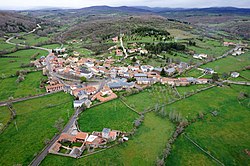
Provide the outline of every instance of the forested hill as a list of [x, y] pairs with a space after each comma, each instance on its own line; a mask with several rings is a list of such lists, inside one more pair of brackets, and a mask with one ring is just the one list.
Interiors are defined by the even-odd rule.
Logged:
[[0, 34], [1, 36], [5, 34], [3, 33], [10, 33], [25, 32], [29, 31], [36, 27], [36, 25], [39, 21], [40, 20], [32, 17], [22, 15], [15, 12], [0, 11]]

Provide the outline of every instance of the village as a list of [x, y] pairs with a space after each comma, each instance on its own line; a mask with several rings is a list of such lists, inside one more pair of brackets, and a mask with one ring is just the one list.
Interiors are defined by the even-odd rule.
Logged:
[[[73, 55], [70, 57], [65, 48], [61, 48], [53, 49], [47, 57], [43, 57], [33, 62], [37, 68], [42, 68], [43, 74], [48, 76], [48, 84], [45, 88], [47, 93], [51, 93], [61, 91], [68, 93], [74, 97], [73, 105], [75, 109], [86, 108], [106, 102], [118, 98], [116, 92], [134, 89], [141, 90], [157, 83], [173, 87], [180, 86], [188, 86], [194, 84], [208, 84], [212, 83], [212, 80], [207, 78], [181, 77], [171, 77], [177, 74], [179, 74], [194, 67], [185, 62], [171, 63], [167, 66], [161, 67], [157, 67], [145, 64], [141, 64], [138, 60], [131, 65], [117, 66], [116, 62], [129, 58], [128, 54], [136, 53], [139, 55], [144, 55], [150, 53], [141, 47], [137, 48], [138, 44], [134, 43], [131, 48], [127, 50], [123, 47], [122, 38], [120, 38], [120, 43], [123, 49], [118, 49], [119, 40], [118, 36], [111, 39], [115, 46], [109, 48], [110, 54], [114, 51], [116, 57], [122, 57], [122, 59], [118, 60], [111, 56], [103, 59], [96, 59], [87, 57], [81, 57], [77, 51], [73, 51]], [[105, 149], [111, 147], [111, 144], [116, 144], [121, 143], [129, 139], [126, 132], [104, 128], [102, 132], [94, 131], [91, 133], [80, 131], [75, 121], [70, 127], [68, 131], [62, 133], [57, 140], [49, 150], [49, 152], [54, 154], [78, 158], [83, 154], [93, 153], [97, 149]], [[224, 42], [223, 45], [227, 47], [232, 46], [237, 46], [234, 50], [229, 53], [236, 56], [244, 53], [242, 47], [238, 47], [235, 43]], [[202, 69], [198, 68], [201, 72], [201, 76], [210, 75], [217, 72], [210, 68]], [[207, 54], [194, 54], [193, 58], [201, 60], [209, 58]], [[233, 77], [238, 77], [240, 73], [234, 72], [230, 75]]]

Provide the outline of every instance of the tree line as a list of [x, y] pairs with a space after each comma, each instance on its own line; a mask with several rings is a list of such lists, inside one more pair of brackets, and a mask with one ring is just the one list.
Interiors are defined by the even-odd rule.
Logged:
[[132, 30], [132, 34], [137, 34], [141, 36], [156, 36], [160, 35], [165, 36], [169, 36], [170, 34], [170, 33], [164, 30], [159, 30], [154, 28], [146, 27], [139, 27], [139, 28]]
[[146, 49], [151, 52], [155, 54], [158, 54], [164, 51], [169, 51], [173, 50], [180, 51], [184, 51], [186, 48], [186, 46], [182, 44], [174, 42], [166, 43], [161, 42], [156, 44], [154, 43], [149, 43], [145, 44], [145, 49]]

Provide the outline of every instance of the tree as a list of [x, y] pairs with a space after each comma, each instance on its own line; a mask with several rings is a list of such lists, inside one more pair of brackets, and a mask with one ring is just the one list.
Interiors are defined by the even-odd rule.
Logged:
[[162, 68], [162, 72], [161, 70], [160, 74], [163, 78], [164, 77], [166, 76], [166, 72], [164, 68]]
[[228, 74], [224, 72], [223, 74], [222, 72], [222, 78], [225, 79], [226, 79], [230, 76]]
[[59, 118], [59, 119], [55, 121], [54, 127], [59, 131], [62, 131], [64, 124], [64, 120], [61, 118]]
[[217, 73], [213, 73], [212, 78], [213, 82], [220, 80], [219, 79], [219, 77]]
[[87, 78], [83, 76], [80, 78], [81, 82], [81, 83], [86, 82], [87, 82]]
[[132, 59], [132, 62], [136, 62], [136, 58], [134, 56]]

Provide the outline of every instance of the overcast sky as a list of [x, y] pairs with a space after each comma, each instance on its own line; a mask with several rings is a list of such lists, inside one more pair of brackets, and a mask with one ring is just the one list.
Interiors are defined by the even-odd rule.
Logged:
[[162, 7], [175, 7], [190, 8], [194, 8], [199, 7], [197, 8], [208, 7], [212, 7], [217, 6], [215, 7], [228, 6], [239, 7], [250, 8], [250, 0], [0, 0], [0, 8], [23, 9], [27, 9], [37, 7], [56, 7], [77, 8], [100, 5], [119, 6], [139, 6]]

